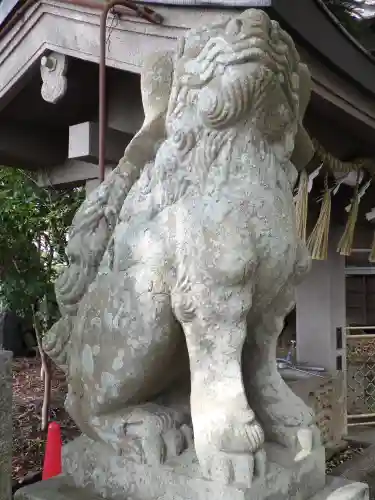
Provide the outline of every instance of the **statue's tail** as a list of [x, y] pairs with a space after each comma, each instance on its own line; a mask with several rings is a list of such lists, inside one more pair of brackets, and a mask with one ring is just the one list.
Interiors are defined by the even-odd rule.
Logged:
[[75, 317], [80, 301], [95, 278], [117, 221], [121, 208], [128, 193], [134, 183], [139, 177], [141, 169], [127, 162], [126, 169], [120, 170], [124, 165], [120, 164], [111, 174], [85, 201], [75, 215], [69, 234], [69, 238], [66, 251], [69, 261], [69, 265], [57, 280], [55, 286], [56, 296], [62, 315], [68, 314]]

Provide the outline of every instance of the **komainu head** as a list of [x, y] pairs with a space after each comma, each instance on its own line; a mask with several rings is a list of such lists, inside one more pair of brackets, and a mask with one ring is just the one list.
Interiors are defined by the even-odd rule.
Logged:
[[176, 56], [174, 82], [167, 120], [168, 133], [175, 133], [176, 128], [185, 129], [187, 122], [200, 124], [202, 128], [219, 131], [234, 127], [253, 132], [277, 149], [285, 159], [289, 159], [294, 147], [294, 140], [299, 124], [300, 79], [301, 67], [299, 57], [293, 42], [289, 35], [281, 29], [278, 23], [272, 20], [262, 11], [250, 9], [224, 23], [189, 31], [180, 41]]

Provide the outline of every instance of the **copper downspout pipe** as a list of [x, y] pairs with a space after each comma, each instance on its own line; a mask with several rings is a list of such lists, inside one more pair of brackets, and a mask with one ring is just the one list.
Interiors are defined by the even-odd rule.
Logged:
[[106, 4], [101, 15], [100, 24], [100, 55], [99, 78], [99, 181], [103, 182], [105, 175], [106, 134], [107, 124], [107, 103], [106, 80], [106, 30], [107, 18], [110, 10], [119, 6], [125, 7], [136, 12], [137, 15], [144, 18], [150, 22], [156, 24], [161, 24], [163, 20], [161, 16], [146, 6], [136, 5], [132, 0], [113, 0]]
[[[133, 0], [113, 0], [104, 4], [94, 0], [59, 0], [64, 3], [95, 9], [102, 9], [100, 21], [100, 50], [99, 73], [99, 179], [101, 183], [104, 180], [105, 170], [106, 136], [107, 122], [106, 70], [106, 26], [109, 12], [112, 8], [115, 13], [121, 15], [130, 10], [134, 11], [137, 17], [141, 17], [154, 24], [161, 24], [163, 21], [163, 17], [145, 5], [137, 5]], [[23, 17], [29, 8], [39, 0], [27, 0], [13, 15], [0, 31], [0, 38], [6, 35]]]

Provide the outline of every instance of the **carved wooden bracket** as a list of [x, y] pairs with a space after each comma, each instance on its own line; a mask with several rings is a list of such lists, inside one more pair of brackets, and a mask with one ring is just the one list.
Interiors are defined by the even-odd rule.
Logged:
[[44, 100], [50, 103], [54, 104], [60, 100], [65, 95], [67, 88], [67, 82], [66, 73], [68, 65], [68, 60], [66, 56], [58, 53], [53, 52], [47, 56], [43, 56], [41, 59], [41, 75], [43, 83], [41, 90], [41, 94]]

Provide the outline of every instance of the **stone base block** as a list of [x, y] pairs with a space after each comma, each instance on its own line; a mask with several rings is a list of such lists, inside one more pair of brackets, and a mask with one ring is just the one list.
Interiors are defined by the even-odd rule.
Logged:
[[138, 463], [128, 457], [117, 457], [110, 449], [83, 436], [64, 447], [64, 476], [20, 489], [15, 498], [19, 500], [157, 500], [337, 500], [368, 500], [368, 486], [358, 483], [349, 483], [337, 478], [326, 481], [324, 447], [317, 448], [301, 462], [295, 462], [285, 449], [274, 445], [268, 445], [266, 449], [268, 461], [267, 474], [262, 478], [256, 478], [250, 488], [240, 484], [227, 485], [202, 477], [199, 465], [194, 452], [189, 450], [176, 459], [172, 460], [161, 466], [153, 466]]
[[72, 479], [77, 487], [86, 488], [104, 498], [114, 500], [134, 499], [141, 500], [280, 500], [306, 500], [325, 487], [325, 451], [323, 447], [318, 448], [302, 461], [298, 462], [283, 448], [273, 444], [266, 447], [268, 463], [266, 476], [262, 478], [255, 478], [250, 489], [241, 484], [226, 485], [203, 477], [194, 450], [188, 450], [179, 457], [159, 466], [154, 466], [138, 463], [128, 457], [121, 457], [114, 454], [112, 450], [99, 443], [94, 442], [84, 435], [64, 447], [64, 473]]

